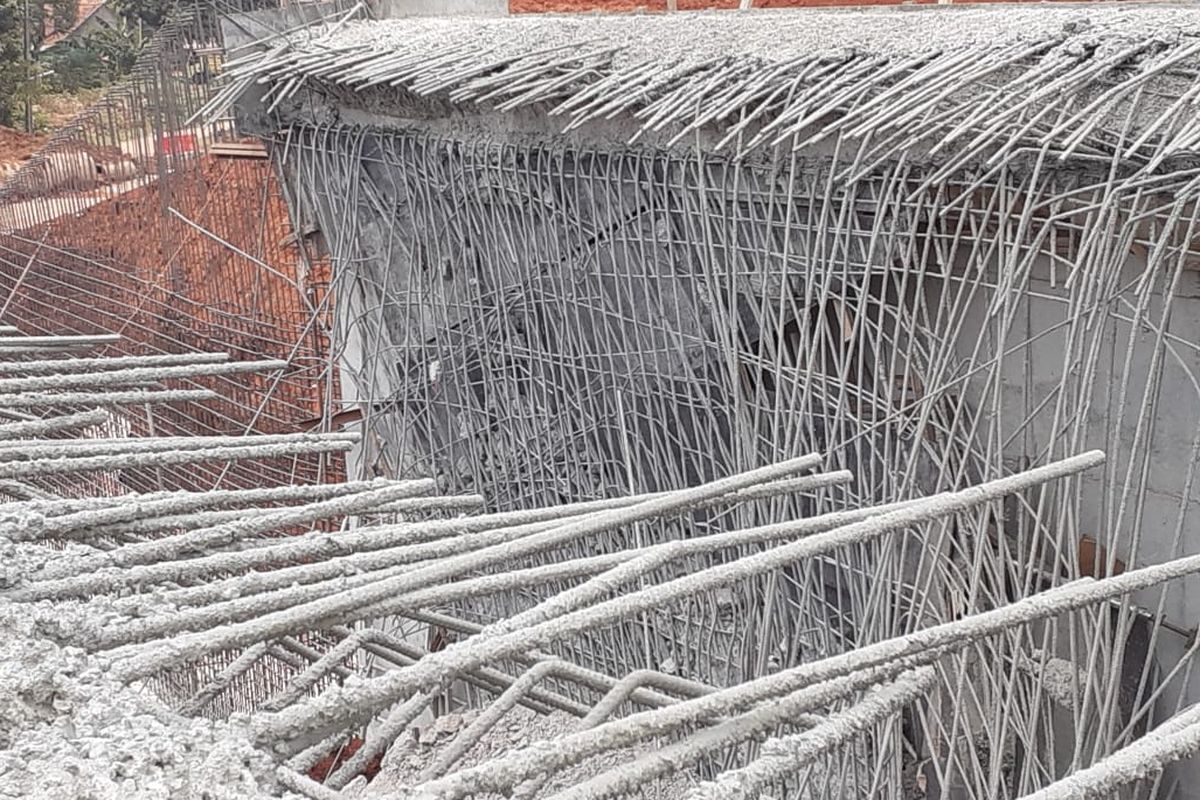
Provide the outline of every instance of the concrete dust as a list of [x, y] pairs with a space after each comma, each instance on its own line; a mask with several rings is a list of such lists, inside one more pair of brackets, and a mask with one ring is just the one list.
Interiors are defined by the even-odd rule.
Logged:
[[239, 723], [185, 718], [172, 713], [147, 688], [121, 685], [107, 676], [102, 662], [79, 649], [59, 646], [40, 633], [49, 608], [37, 609], [0, 600], [0, 797], [34, 800], [234, 800], [267, 797], [297, 797], [283, 794], [274, 781], [274, 762], [254, 746]]

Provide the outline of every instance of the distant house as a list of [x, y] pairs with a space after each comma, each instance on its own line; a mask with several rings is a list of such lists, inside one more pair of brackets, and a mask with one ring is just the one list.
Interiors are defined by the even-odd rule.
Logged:
[[56, 24], [55, 20], [48, 14], [46, 20], [46, 30], [41, 49], [45, 51], [55, 46], [73, 41], [78, 42], [105, 29], [117, 28], [120, 16], [103, 0], [79, 0], [77, 11], [74, 22], [65, 28]]

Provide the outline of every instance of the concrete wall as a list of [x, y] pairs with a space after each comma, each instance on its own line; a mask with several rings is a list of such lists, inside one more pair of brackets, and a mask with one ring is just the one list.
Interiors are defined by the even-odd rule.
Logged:
[[[1200, 430], [1200, 269], [1185, 267], [1173, 297], [1166, 332], [1170, 340], [1165, 348], [1156, 348], [1154, 326], [1164, 311], [1162, 288], [1166, 273], [1150, 281], [1145, 324], [1134, 331], [1129, 321], [1134, 309], [1118, 301], [1094, 333], [1095, 375], [1089, 379], [1081, 374], [1076, 396], [1059, 398], [1064, 375], [1081, 370], [1085, 360], [1068, 346], [1067, 309], [1072, 292], [1064, 287], [1061, 266], [1055, 280], [1047, 258], [1041, 258], [1033, 270], [1027, 293], [1012, 308], [1016, 322], [1006, 343], [1010, 351], [1000, 375], [999, 410], [1015, 434], [1004, 448], [1004, 459], [1013, 469], [1045, 459], [1048, 445], [1063, 436], [1063, 427], [1082, 412], [1082, 440], [1056, 445], [1056, 455], [1093, 448], [1105, 450], [1109, 458], [1106, 468], [1085, 475], [1078, 522], [1079, 531], [1098, 540], [1131, 568], [1160, 563], [1195, 551], [1195, 527], [1200, 521], [1200, 479], [1187, 486], [1189, 468], [1193, 467], [1193, 445]], [[1200, 618], [1200, 594], [1191, 582], [1176, 582], [1162, 610], [1169, 622], [1191, 630]], [[983, 338], [993, 335], [996, 313], [985, 297], [974, 303], [966, 329]], [[1119, 285], [1132, 286], [1149, 273], [1144, 255], [1130, 255], [1116, 280]], [[956, 346], [963, 360], [971, 358], [978, 340], [965, 336]], [[1150, 591], [1139, 598], [1145, 608], [1156, 608], [1159, 593]], [[971, 384], [973, 402], [981, 403], [981, 386]]]

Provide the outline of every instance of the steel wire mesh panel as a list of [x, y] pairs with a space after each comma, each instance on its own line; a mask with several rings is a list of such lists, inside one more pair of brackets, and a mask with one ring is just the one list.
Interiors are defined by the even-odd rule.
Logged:
[[[744, 160], [652, 150], [529, 145], [360, 128], [296, 126], [279, 141], [299, 214], [319, 221], [338, 269], [335, 352], [343, 365], [346, 396], [362, 405], [367, 469], [398, 476], [437, 476], [450, 490], [482, 492], [497, 510], [675, 488], [806, 452], [828, 452], [830, 465], [854, 472], [854, 483], [741, 506], [724, 515], [657, 522], [534, 557], [541, 563], [954, 489], [1088, 446], [1103, 446], [1122, 467], [1070, 489], [1017, 498], [946, 524], [866, 545], [718, 594], [702, 594], [652, 619], [635, 619], [558, 644], [560, 652], [608, 671], [645, 663], [726, 684], [996, 606], [1078, 574], [1104, 574], [1107, 556], [1083, 548], [1087, 539], [1131, 562], [1149, 539], [1162, 544], [1187, 517], [1188, 507], [1128, 503], [1156, 486], [1196, 494], [1184, 447], [1162, 461], [1167, 442], [1195, 441], [1197, 406], [1190, 401], [1179, 418], [1157, 414], [1165, 390], [1191, 397], [1196, 352], [1180, 350], [1192, 324], [1168, 313], [1180, 281], [1194, 274], [1186, 226], [1171, 228], [1187, 209], [1167, 192], [1113, 192], [1104, 175], [1002, 166], [985, 181], [966, 175], [924, 189], [927, 170], [894, 163], [851, 183], [830, 177], [830, 162], [793, 156]], [[1104, 643], [1097, 672], [1146, 676], [1119, 701], [1129, 710], [1156, 691], [1154, 650], [1169, 663], [1183, 652], [1173, 635], [1156, 626], [1149, 649], [1133, 641], [1142, 616], [1125, 606], [1093, 621]], [[551, 585], [454, 609], [481, 623], [513, 613], [565, 586]], [[1156, 591], [1139, 602], [1178, 615], [1182, 595]], [[992, 664], [963, 663], [964, 674], [1010, 669], [1007, 656]]]
[[[282, 433], [320, 429], [337, 392], [336, 376], [329, 368], [330, 265], [311, 241], [293, 231], [283, 193], [264, 152], [221, 156], [213, 147], [233, 139], [231, 120], [192, 120], [193, 115], [216, 91], [223, 51], [217, 12], [234, 9], [205, 3], [182, 6], [145, 49], [131, 75], [65, 127], [0, 188], [0, 315], [27, 333], [121, 333], [123, 340], [105, 354], [218, 351], [237, 359], [281, 358], [290, 366], [274, 375], [233, 375], [198, 382], [220, 394], [219, 400], [120, 410], [122, 427], [134, 435]], [[319, 455], [281, 459], [257, 465], [188, 466], [126, 471], [109, 478], [127, 489], [239, 487], [341, 479], [342, 458]]]

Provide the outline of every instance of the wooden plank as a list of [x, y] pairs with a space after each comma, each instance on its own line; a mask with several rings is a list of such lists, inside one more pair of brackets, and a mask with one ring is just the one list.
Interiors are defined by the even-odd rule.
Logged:
[[265, 147], [260, 143], [237, 143], [226, 142], [213, 144], [209, 152], [213, 155], [221, 157], [248, 158], [264, 159], [268, 157]]

